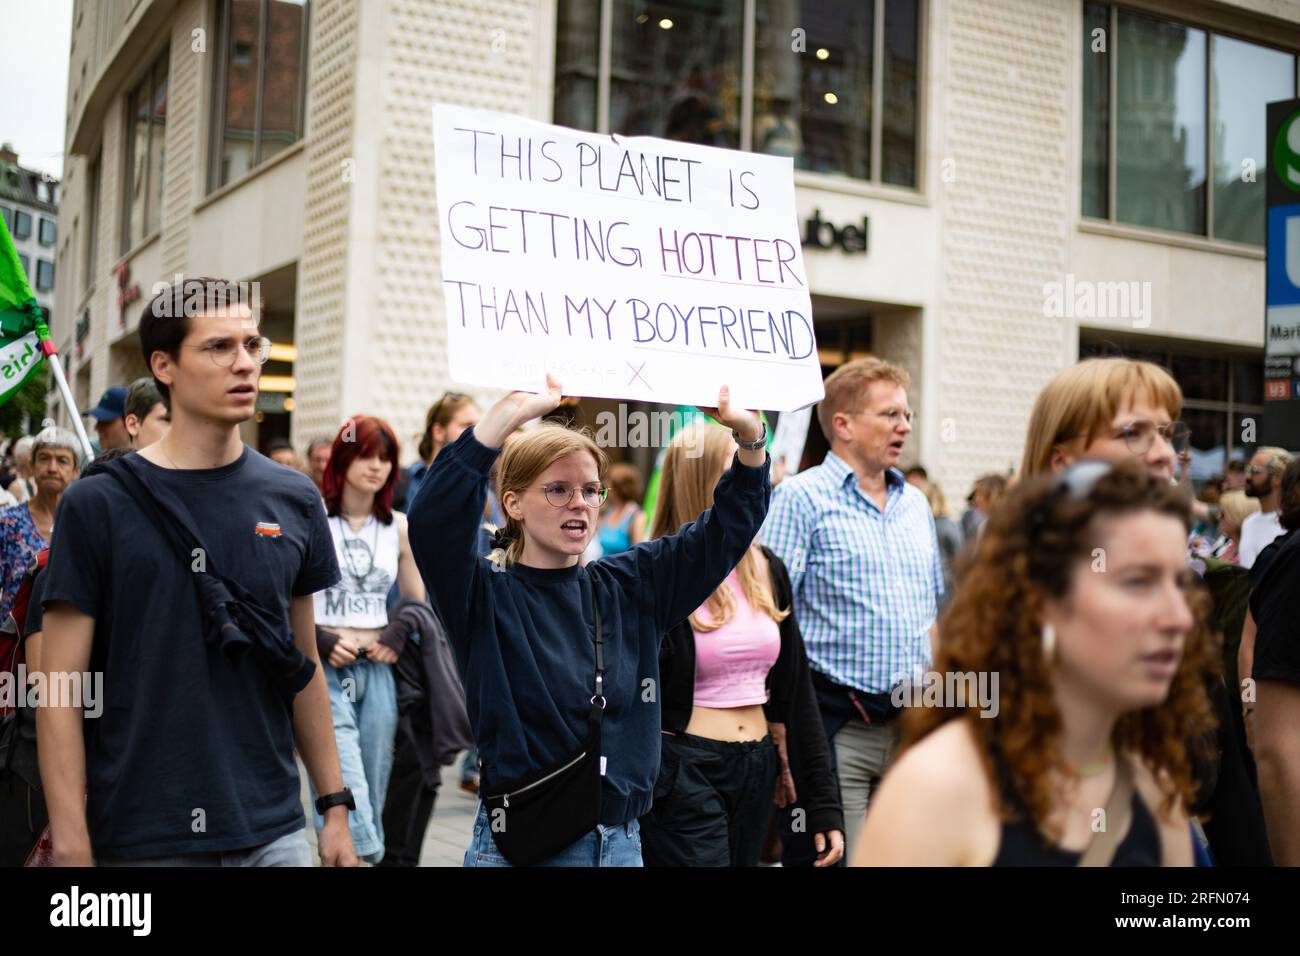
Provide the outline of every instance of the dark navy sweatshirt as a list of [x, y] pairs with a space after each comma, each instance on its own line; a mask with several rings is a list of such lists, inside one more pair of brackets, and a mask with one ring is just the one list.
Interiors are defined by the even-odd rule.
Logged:
[[492, 789], [559, 762], [578, 748], [586, 736], [595, 663], [591, 589], [600, 603], [606, 672], [602, 748], [607, 770], [602, 782], [602, 824], [625, 824], [649, 811], [660, 760], [659, 648], [665, 632], [697, 609], [724, 580], [756, 537], [765, 517], [770, 496], [769, 463], [751, 469], [735, 460], [716, 486], [713, 507], [677, 532], [582, 566], [543, 570], [518, 564], [499, 571], [478, 552], [478, 529], [487, 493], [489, 471], [499, 451], [478, 443], [471, 428], [437, 455], [408, 511], [410, 542], [419, 570], [448, 630], [465, 687], [467, 708], [481, 757], [484, 788]]

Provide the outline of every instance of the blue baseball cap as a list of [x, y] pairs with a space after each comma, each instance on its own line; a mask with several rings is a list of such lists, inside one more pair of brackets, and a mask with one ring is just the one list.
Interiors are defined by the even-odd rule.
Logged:
[[103, 393], [97, 406], [85, 412], [86, 416], [92, 417], [101, 422], [106, 422], [125, 417], [125, 405], [129, 390], [125, 387], [113, 387], [108, 389]]

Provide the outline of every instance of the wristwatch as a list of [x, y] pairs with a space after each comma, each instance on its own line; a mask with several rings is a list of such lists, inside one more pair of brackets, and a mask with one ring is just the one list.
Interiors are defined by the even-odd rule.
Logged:
[[741, 438], [737, 432], [733, 429], [733, 437], [740, 449], [751, 451], [757, 451], [765, 448], [767, 436], [766, 422], [760, 421], [761, 431], [759, 436], [754, 441], [746, 441]]
[[343, 805], [347, 807], [349, 811], [356, 811], [356, 806], [352, 791], [345, 786], [342, 790], [319, 797], [315, 802], [316, 811], [323, 816], [332, 807]]

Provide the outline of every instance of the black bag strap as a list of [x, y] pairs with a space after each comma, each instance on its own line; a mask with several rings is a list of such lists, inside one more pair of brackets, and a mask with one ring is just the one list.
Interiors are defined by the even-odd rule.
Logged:
[[600, 605], [594, 581], [588, 577], [594, 621], [594, 638], [596, 667], [594, 677], [594, 687], [591, 702], [592, 707], [590, 719], [598, 728], [601, 723], [606, 703], [604, 692], [604, 673], [605, 669], [603, 647], [603, 629]]
[[172, 495], [168, 505], [174, 516], [174, 521], [168, 519], [150, 487], [140, 476], [134, 464], [127, 455], [104, 465], [104, 472], [117, 480], [176, 549], [184, 563], [190, 563], [195, 548], [202, 551], [207, 572], [217, 578], [221, 577], [211, 560], [212, 556], [195, 529], [192, 517], [183, 503]]

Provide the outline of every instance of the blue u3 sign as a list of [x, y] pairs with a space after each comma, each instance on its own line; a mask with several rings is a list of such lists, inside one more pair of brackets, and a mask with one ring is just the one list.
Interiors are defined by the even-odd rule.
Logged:
[[1268, 210], [1267, 237], [1267, 272], [1266, 289], [1267, 333], [1266, 350], [1269, 355], [1300, 355], [1300, 203], [1273, 207]]

